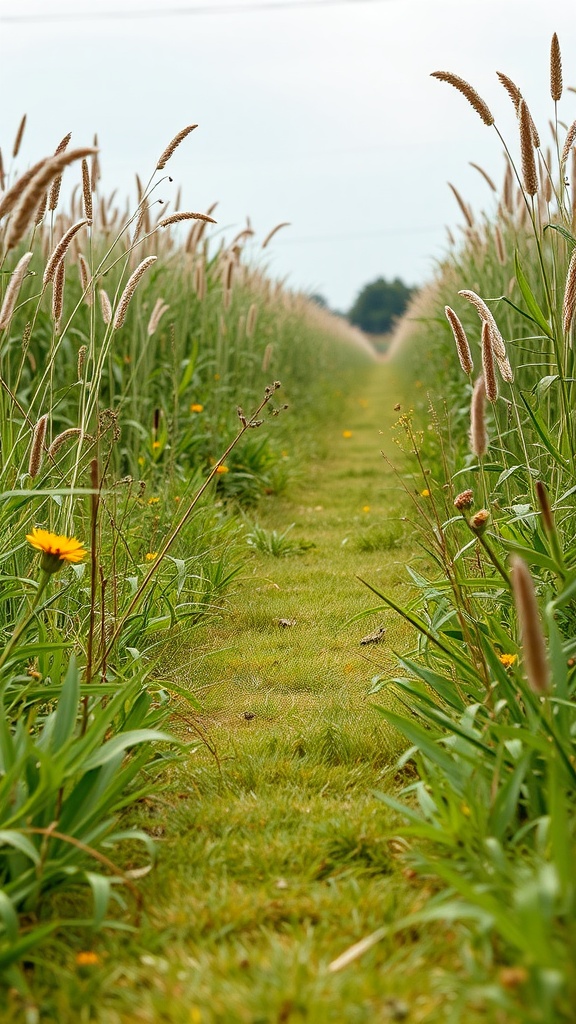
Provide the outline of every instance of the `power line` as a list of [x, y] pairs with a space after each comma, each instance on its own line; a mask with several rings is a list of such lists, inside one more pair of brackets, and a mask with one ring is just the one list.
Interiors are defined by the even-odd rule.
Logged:
[[394, 0], [277, 0], [255, 0], [241, 5], [227, 4], [199, 5], [161, 10], [136, 9], [132, 11], [112, 10], [104, 11], [55, 13], [26, 15], [22, 14], [0, 14], [0, 22], [32, 24], [96, 20], [108, 20], [185, 17], [200, 15], [226, 15], [287, 10], [302, 10], [312, 8], [325, 8], [339, 6], [358, 6], [362, 4], [388, 3]]

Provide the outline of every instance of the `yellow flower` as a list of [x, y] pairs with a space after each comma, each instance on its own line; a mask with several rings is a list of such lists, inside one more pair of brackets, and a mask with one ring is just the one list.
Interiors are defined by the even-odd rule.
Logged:
[[194, 403], [190, 405], [190, 412], [195, 413], [200, 413], [202, 412], [204, 407], [202, 404], [198, 403]]
[[214, 380], [216, 381], [220, 380], [220, 375], [219, 373], [215, 373], [214, 376]]
[[145, 557], [147, 561], [152, 561], [156, 559], [158, 554], [157, 550], [156, 552], [148, 552]]
[[145, 461], [144, 457], [140, 456], [138, 459], [138, 463], [140, 466], [144, 466], [145, 462]]
[[343, 438], [350, 438], [353, 436], [351, 430], [344, 430], [342, 433]]
[[513, 666], [517, 660], [518, 655], [509, 653], [504, 653], [499, 655], [499, 659], [503, 666], [507, 668]]
[[100, 962], [100, 957], [95, 951], [81, 951], [76, 954], [76, 964], [79, 966], [97, 966]]
[[216, 472], [218, 474], [224, 474], [229, 472], [229, 468], [225, 465], [221, 465], [217, 467]]
[[152, 444], [152, 449], [156, 450], [160, 448], [161, 447], [161, 443], [158, 441], [153, 441]]
[[420, 493], [421, 497], [422, 497], [426, 498], [430, 496], [430, 491], [428, 488], [424, 488]]
[[155, 496], [148, 498], [148, 505], [152, 505], [158, 503], [160, 501], [159, 497]]
[[363, 512], [366, 513], [370, 512], [370, 507], [369, 505], [365, 505], [362, 509]]
[[32, 533], [25, 537], [33, 547], [42, 552], [41, 567], [46, 573], [53, 573], [62, 568], [65, 562], [78, 563], [82, 561], [87, 553], [82, 543], [75, 538], [69, 538], [64, 535], [57, 535], [46, 530], [33, 528]]

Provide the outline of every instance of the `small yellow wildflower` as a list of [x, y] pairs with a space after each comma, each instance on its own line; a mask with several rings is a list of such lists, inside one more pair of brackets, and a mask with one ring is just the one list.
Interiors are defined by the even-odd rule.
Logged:
[[155, 496], [148, 498], [148, 505], [152, 505], [158, 503], [160, 501], [159, 497]]
[[144, 466], [145, 462], [145, 460], [143, 456], [140, 456], [138, 459], [138, 463], [140, 466]]
[[514, 654], [508, 653], [504, 653], [499, 656], [499, 660], [504, 667], [508, 668], [513, 666], [516, 663], [518, 655]]
[[352, 437], [353, 435], [352, 431], [347, 429], [342, 432], [342, 436], [347, 439]]
[[152, 444], [152, 449], [155, 450], [159, 449], [161, 446], [161, 442], [159, 441], [153, 441]]
[[145, 556], [145, 557], [147, 561], [152, 561], [156, 559], [158, 554], [157, 550], [154, 552], [148, 552]]
[[421, 497], [422, 497], [426, 498], [430, 496], [430, 491], [428, 488], [424, 488], [420, 493]]
[[370, 506], [368, 505], [364, 505], [362, 509], [363, 512], [366, 513], [370, 512]]
[[200, 413], [203, 411], [204, 407], [202, 404], [198, 403], [194, 403], [190, 405], [190, 412], [195, 413]]
[[42, 552], [41, 567], [46, 573], [53, 573], [62, 568], [65, 562], [78, 563], [82, 561], [87, 553], [82, 543], [75, 538], [55, 534], [43, 529], [33, 528], [32, 532], [25, 537], [33, 547]]
[[76, 964], [81, 967], [88, 966], [96, 966], [100, 964], [100, 957], [95, 951], [81, 951], [76, 954]]
[[229, 472], [229, 468], [225, 465], [221, 465], [217, 467], [216, 472], [218, 474], [224, 474]]
[[215, 373], [214, 375], [214, 379], [215, 381], [219, 381], [220, 379], [220, 375], [219, 373]]

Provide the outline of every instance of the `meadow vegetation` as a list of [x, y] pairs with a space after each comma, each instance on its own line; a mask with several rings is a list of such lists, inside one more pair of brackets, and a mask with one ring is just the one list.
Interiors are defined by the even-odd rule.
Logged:
[[[171, 765], [189, 762], [197, 744], [170, 731], [174, 700], [194, 710], [198, 705], [191, 688], [160, 679], [157, 657], [169, 642], [189, 643], [197, 625], [214, 615], [245, 560], [241, 520], [235, 512], [285, 488], [292, 474], [286, 448], [315, 450], [300, 421], [311, 425], [331, 407], [340, 377], [369, 358], [367, 346], [340, 321], [269, 280], [243, 257], [243, 245], [255, 232], [248, 226], [227, 245], [207, 241], [215, 212], [169, 211], [157, 196], [171, 187], [164, 166], [195, 126], [187, 126], [166, 146], [147, 185], [140, 184], [134, 211], [125, 212], [99, 190], [99, 154], [96, 146], [72, 149], [67, 135], [54, 153], [21, 174], [16, 170], [25, 124], [23, 119], [1, 182], [2, 298], [0, 308], [0, 553], [1, 831], [0, 967], [4, 980], [23, 993], [27, 988], [20, 964], [31, 962], [47, 939], [81, 929], [139, 923], [142, 897], [136, 881], [148, 871], [154, 851], [149, 832], [127, 824], [127, 810], [145, 799]], [[65, 205], [60, 198], [63, 173], [79, 181]], [[296, 399], [299, 415], [285, 428], [279, 415]], [[275, 379], [281, 366], [285, 386]]]
[[[505, 74], [498, 75], [518, 114], [518, 139], [504, 145], [506, 169], [496, 218], [476, 218], [458, 195], [467, 226], [434, 279], [415, 299], [386, 364], [376, 364], [342, 320], [271, 283], [243, 252], [251, 226], [226, 246], [206, 241], [214, 212], [156, 212], [165, 163], [193, 126], [175, 136], [127, 216], [98, 194], [98, 153], [66, 148], [7, 183], [0, 206], [3, 228], [2, 372], [1, 691], [0, 959], [6, 1020], [131, 1020], [208, 1022], [368, 1021], [385, 1020], [549, 1023], [573, 1020], [576, 941], [574, 879], [576, 513], [573, 326], [576, 307], [576, 123], [564, 124], [561, 52], [556, 36], [551, 47], [552, 146], [544, 148], [521, 92]], [[489, 130], [498, 130], [490, 108], [467, 82], [447, 71], [434, 73], [467, 100]], [[67, 213], [60, 212], [55, 187], [66, 162], [81, 167], [81, 184]]]
[[[431, 559], [432, 573], [408, 566], [414, 587], [414, 600], [402, 606], [371, 580], [370, 588], [419, 632], [417, 648], [399, 661], [399, 673], [376, 680], [372, 692], [401, 700], [405, 710], [382, 707], [383, 718], [402, 733], [411, 746], [402, 762], [414, 762], [418, 772], [399, 796], [383, 792], [381, 799], [407, 822], [402, 833], [411, 839], [413, 869], [442, 885], [423, 911], [392, 927], [410, 927], [427, 921], [464, 922], [473, 940], [473, 960], [488, 972], [483, 994], [495, 1020], [566, 1021], [573, 1019], [576, 908], [573, 869], [575, 850], [575, 670], [576, 522], [574, 462], [576, 445], [573, 327], [576, 304], [575, 124], [561, 121], [562, 67], [558, 38], [554, 35], [550, 52], [551, 147], [544, 148], [520, 89], [504, 74], [498, 76], [518, 114], [518, 139], [505, 146], [506, 170], [496, 220], [476, 219], [460, 196], [465, 234], [428, 289], [419, 296], [402, 331], [397, 357], [415, 376], [425, 347], [429, 388], [419, 410], [400, 419], [405, 451], [412, 461], [420, 495], [413, 498], [422, 544]], [[470, 84], [447, 71], [433, 76], [459, 90], [490, 129], [498, 131], [492, 112]], [[343, 968], [391, 930], [382, 928], [337, 963]]]

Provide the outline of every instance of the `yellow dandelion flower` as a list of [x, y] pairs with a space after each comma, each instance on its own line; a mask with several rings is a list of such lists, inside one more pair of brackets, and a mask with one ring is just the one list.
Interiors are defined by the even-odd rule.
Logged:
[[420, 496], [425, 498], [430, 497], [430, 491], [428, 488], [424, 488], [420, 493]]
[[229, 472], [229, 468], [225, 465], [221, 465], [217, 467], [216, 472], [218, 474], [224, 474]]
[[352, 437], [353, 435], [352, 431], [347, 429], [342, 432], [342, 436], [347, 439]]
[[161, 442], [159, 441], [153, 441], [152, 444], [152, 449], [155, 450], [159, 449], [161, 446]]
[[516, 663], [518, 655], [514, 654], [508, 653], [504, 653], [499, 656], [499, 660], [504, 667], [508, 668], [513, 666]]
[[145, 555], [145, 559], [148, 561], [152, 561], [156, 559], [158, 555], [157, 551], [153, 552], [149, 552]]
[[82, 543], [75, 538], [69, 538], [64, 535], [57, 535], [46, 530], [34, 528], [30, 534], [26, 535], [26, 539], [33, 547], [42, 552], [41, 567], [46, 573], [54, 573], [63, 567], [65, 562], [78, 563], [82, 561], [87, 553]]
[[190, 412], [195, 413], [200, 413], [203, 411], [204, 407], [202, 404], [198, 403], [194, 403], [190, 405]]
[[138, 463], [140, 466], [144, 466], [145, 462], [145, 460], [143, 456], [139, 456], [141, 457], [138, 457]]
[[76, 964], [81, 967], [88, 966], [96, 966], [100, 964], [100, 957], [95, 951], [81, 951], [76, 954]]
[[159, 497], [155, 496], [148, 498], [148, 505], [152, 505], [158, 503], [160, 501]]
[[370, 512], [370, 506], [368, 505], [364, 505], [362, 509], [363, 512], [366, 513]]

